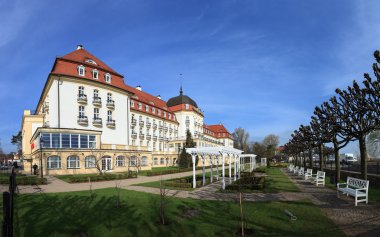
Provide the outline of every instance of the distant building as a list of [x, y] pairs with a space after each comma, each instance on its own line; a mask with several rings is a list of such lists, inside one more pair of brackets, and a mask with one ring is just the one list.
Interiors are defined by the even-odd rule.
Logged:
[[44, 166], [44, 174], [64, 174], [106, 172], [120, 172], [139, 169], [145, 170], [158, 166], [170, 166], [176, 164], [182, 146], [186, 138], [186, 131], [190, 130], [197, 147], [203, 147], [224, 146], [233, 147], [233, 140], [231, 134], [222, 124], [216, 125], [205, 125], [203, 112], [194, 100], [184, 94], [181, 87], [178, 96], [172, 98], [167, 101], [162, 100], [160, 96], [155, 96], [143, 91], [142, 86], [132, 87], [124, 83], [124, 76], [114, 70], [79, 45], [77, 50], [55, 60], [42, 92], [35, 111], [25, 110], [22, 121], [22, 155], [24, 162], [25, 170], [30, 170], [31, 165], [35, 164]]

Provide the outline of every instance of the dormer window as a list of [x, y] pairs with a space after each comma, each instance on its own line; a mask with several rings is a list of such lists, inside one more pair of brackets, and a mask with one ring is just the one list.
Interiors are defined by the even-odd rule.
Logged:
[[152, 113], [155, 114], [155, 109], [156, 108], [152, 107]]
[[97, 71], [99, 70], [93, 69], [92, 72], [93, 79], [98, 79], [99, 72]]
[[135, 104], [133, 100], [131, 100], [130, 103], [131, 107], [134, 107]]
[[88, 63], [96, 65], [98, 64], [93, 60], [91, 59], [86, 59], [85, 62]]
[[78, 72], [78, 75], [81, 76], [85, 76], [85, 67], [83, 65], [79, 65], [77, 68]]
[[142, 103], [139, 102], [138, 105], [138, 109], [141, 110], [142, 108]]
[[145, 111], [148, 112], [149, 112], [149, 106], [147, 105], [145, 105]]
[[164, 112], [164, 118], [166, 118], [166, 112]]
[[189, 108], [189, 104], [185, 104], [185, 109], [188, 110]]
[[105, 82], [110, 83], [111, 83], [111, 75], [108, 73], [106, 73], [104, 77], [105, 77]]
[[158, 115], [161, 116], [161, 111], [162, 110], [158, 109]]

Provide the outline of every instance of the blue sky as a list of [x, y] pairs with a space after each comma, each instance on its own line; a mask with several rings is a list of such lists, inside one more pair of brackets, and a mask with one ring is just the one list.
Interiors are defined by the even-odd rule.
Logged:
[[[77, 44], [83, 44], [85, 48], [101, 59], [114, 69], [125, 76], [126, 83], [133, 86], [141, 85], [143, 90], [155, 95], [159, 94], [166, 100], [179, 94], [180, 77], [182, 73], [184, 93], [193, 98], [205, 113], [205, 123], [212, 124], [222, 122], [231, 132], [240, 125], [249, 132], [252, 140], [260, 140], [266, 135], [272, 133], [279, 135], [282, 143], [288, 142], [291, 132], [302, 124], [307, 124], [315, 107], [333, 95], [336, 87], [345, 88], [353, 79], [362, 80], [363, 72], [370, 72], [373, 61], [373, 51], [380, 48], [379, 6], [377, 1], [332, 0], [326, 1], [285, 0], [249, 1], [163, 1], [144, 1], [140, 0], [126, 1], [38, 1], [0, 0], [0, 106], [3, 114], [0, 118], [0, 137], [3, 150], [7, 152], [14, 151], [15, 147], [10, 144], [11, 135], [17, 133], [20, 129], [23, 110], [35, 108], [46, 79], [56, 57], [64, 55], [74, 50]], [[357, 147], [354, 143], [346, 150], [356, 152]]]

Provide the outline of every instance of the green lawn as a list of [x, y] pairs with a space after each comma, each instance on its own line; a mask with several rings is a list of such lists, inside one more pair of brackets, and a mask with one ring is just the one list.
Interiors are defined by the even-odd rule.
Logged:
[[[15, 205], [15, 236], [111, 236], [115, 237], [122, 236], [208, 236], [234, 236], [239, 229], [240, 223], [239, 205], [234, 202], [206, 201], [189, 199], [183, 199], [168, 197], [166, 201], [166, 218], [170, 225], [159, 225], [159, 196], [155, 195], [125, 190], [120, 190], [121, 208], [115, 208], [115, 189], [110, 189], [94, 190], [95, 197], [91, 199], [88, 191], [67, 193], [49, 194], [40, 194], [18, 195]], [[248, 228], [254, 228], [254, 236], [345, 236], [316, 206], [307, 201], [299, 202], [244, 202], [244, 210], [248, 224]], [[297, 221], [291, 221], [284, 213], [287, 209], [297, 216]]]
[[268, 176], [266, 179], [266, 186], [264, 190], [264, 192], [276, 193], [277, 192], [298, 192], [300, 191], [298, 187], [289, 179], [287, 175], [286, 175], [278, 168], [271, 167], [266, 169], [266, 173]]
[[147, 174], [147, 172], [158, 172], [170, 170], [179, 170], [179, 168], [175, 166], [168, 166], [166, 167], [153, 167], [152, 170], [143, 170], [139, 171], [138, 175], [141, 176], [146, 176]]

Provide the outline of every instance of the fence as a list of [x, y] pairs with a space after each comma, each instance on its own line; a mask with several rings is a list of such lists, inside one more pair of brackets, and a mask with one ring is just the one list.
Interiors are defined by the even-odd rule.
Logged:
[[16, 174], [15, 169], [13, 166], [10, 172], [2, 172], [2, 176], [9, 174], [9, 192], [3, 192], [3, 216], [2, 231], [3, 237], [12, 237], [13, 235], [13, 221], [14, 199], [14, 195], [17, 187], [16, 182]]

